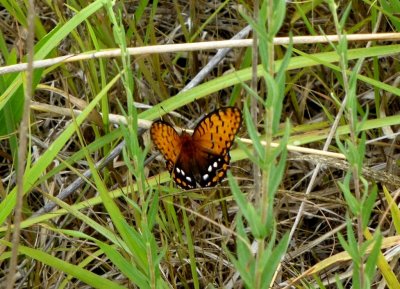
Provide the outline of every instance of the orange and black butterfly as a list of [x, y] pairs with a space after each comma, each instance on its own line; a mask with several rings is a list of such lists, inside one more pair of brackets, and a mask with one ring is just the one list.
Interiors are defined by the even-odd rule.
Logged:
[[177, 185], [184, 189], [193, 189], [198, 185], [201, 187], [209, 187], [214, 186], [224, 178], [229, 167], [230, 158], [229, 151], [233, 143], [234, 138], [241, 126], [242, 118], [241, 111], [235, 107], [226, 107], [213, 111], [202, 119], [195, 128], [192, 136], [185, 132], [179, 135], [171, 125], [161, 120], [154, 122], [151, 127], [150, 132], [152, 140], [156, 147], [162, 154], [167, 162], [167, 168]]

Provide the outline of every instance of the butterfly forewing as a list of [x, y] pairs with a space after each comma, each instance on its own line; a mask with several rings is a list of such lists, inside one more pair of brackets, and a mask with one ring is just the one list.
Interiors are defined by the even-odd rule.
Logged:
[[227, 107], [215, 111], [204, 118], [196, 127], [192, 137], [197, 146], [202, 148], [214, 155], [218, 155], [222, 156], [228, 153], [229, 150], [233, 143], [236, 134], [240, 128], [242, 120], [241, 111], [235, 107]]
[[150, 131], [151, 138], [156, 147], [163, 155], [167, 162], [167, 168], [171, 173], [177, 160], [181, 149], [181, 140], [179, 135], [172, 126], [167, 123], [163, 121], [157, 121], [152, 124]]
[[200, 178], [199, 182], [201, 186], [213, 186], [222, 180], [226, 175], [226, 171], [228, 170], [230, 160], [229, 151], [233, 143], [234, 138], [241, 126], [242, 118], [240, 110], [234, 107], [228, 107], [219, 109], [205, 117], [197, 126], [195, 129], [192, 137], [197, 149], [196, 159], [200, 170]]

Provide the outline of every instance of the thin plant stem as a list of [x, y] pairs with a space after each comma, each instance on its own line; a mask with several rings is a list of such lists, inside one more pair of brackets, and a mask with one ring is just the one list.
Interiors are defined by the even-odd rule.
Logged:
[[18, 250], [20, 238], [20, 232], [21, 230], [20, 225], [22, 218], [22, 212], [24, 189], [24, 175], [26, 163], [28, 132], [30, 113], [30, 102], [33, 92], [33, 70], [34, 48], [34, 32], [35, 4], [33, 0], [28, 1], [27, 27], [28, 33], [26, 42], [27, 60], [28, 67], [27, 67], [25, 91], [24, 92], [24, 100], [23, 111], [19, 134], [18, 158], [17, 173], [17, 188], [16, 203], [14, 211], [14, 229], [12, 237], [12, 246], [9, 270], [6, 282], [6, 289], [10, 289], [14, 288], [18, 258]]

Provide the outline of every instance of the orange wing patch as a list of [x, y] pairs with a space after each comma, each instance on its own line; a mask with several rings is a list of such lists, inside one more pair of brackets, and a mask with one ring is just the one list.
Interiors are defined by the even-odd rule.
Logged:
[[226, 108], [222, 108], [210, 114], [201, 121], [194, 130], [193, 139], [198, 145], [210, 152], [217, 155], [226, 155], [233, 144], [234, 138], [241, 126], [242, 118], [240, 110], [235, 107], [228, 107]]
[[180, 137], [173, 127], [169, 124], [163, 121], [157, 121], [152, 124], [150, 131], [151, 138], [156, 147], [163, 155], [167, 162], [167, 167], [170, 172], [172, 171], [181, 150], [181, 146], [182, 146], [181, 142]]

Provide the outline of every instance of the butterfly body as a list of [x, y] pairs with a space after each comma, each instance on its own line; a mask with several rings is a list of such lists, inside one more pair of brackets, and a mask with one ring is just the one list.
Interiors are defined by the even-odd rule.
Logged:
[[193, 135], [183, 132], [180, 136], [172, 126], [163, 121], [158, 121], [154, 122], [150, 130], [152, 140], [156, 147], [163, 155], [167, 162], [167, 167], [174, 181], [181, 187], [185, 189], [191, 189], [197, 186], [206, 187], [214, 186], [224, 178], [229, 167], [230, 156], [229, 151], [233, 143], [234, 138], [240, 127], [242, 119], [240, 110], [234, 107], [225, 107], [217, 110], [204, 117], [199, 123], [194, 130]]

